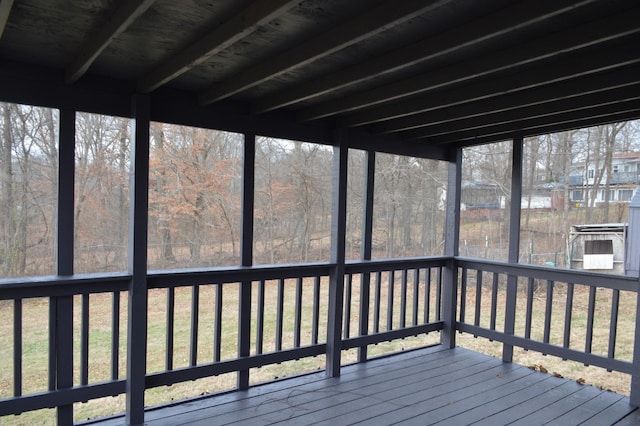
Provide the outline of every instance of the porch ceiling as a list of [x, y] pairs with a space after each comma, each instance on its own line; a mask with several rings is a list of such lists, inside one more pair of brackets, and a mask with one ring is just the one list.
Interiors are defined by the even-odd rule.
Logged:
[[542, 0], [536, 1], [478, 0], [235, 0], [121, 0], [68, 1], [64, 0], [1, 0], [0, 9], [0, 78], [0, 100], [30, 101], [12, 94], [17, 82], [43, 93], [30, 96], [40, 101], [68, 89], [130, 93], [151, 93], [152, 101], [171, 103], [171, 99], [186, 99], [204, 116], [229, 108], [250, 120], [275, 121], [284, 125], [324, 129], [354, 128], [389, 141], [405, 140], [428, 146], [464, 145], [505, 139], [517, 133], [529, 135], [640, 117], [640, 4], [635, 0]]

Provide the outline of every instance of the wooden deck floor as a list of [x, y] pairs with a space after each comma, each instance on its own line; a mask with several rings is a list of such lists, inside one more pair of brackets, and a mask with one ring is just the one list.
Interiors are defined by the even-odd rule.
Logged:
[[[395, 424], [412, 425], [444, 424], [449, 425], [467, 425], [472, 424], [496, 426], [505, 424], [526, 425], [636, 425], [640, 424], [640, 413], [628, 404], [627, 397], [556, 377], [460, 348], [448, 350], [437, 347], [408, 352], [344, 368], [340, 378], [327, 378], [320, 373], [254, 387], [249, 390], [200, 399], [149, 411], [146, 416], [148, 426], [172, 425], [261, 425], [274, 424], [307, 425]], [[123, 424], [120, 418], [97, 423], [104, 426]]]

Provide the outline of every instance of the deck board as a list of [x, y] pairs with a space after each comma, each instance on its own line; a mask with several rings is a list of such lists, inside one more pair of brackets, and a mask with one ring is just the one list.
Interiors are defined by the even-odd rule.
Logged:
[[[547, 423], [560, 425], [585, 424], [602, 425], [618, 423], [622, 425], [638, 424], [639, 415], [626, 397], [535, 371], [516, 364], [504, 363], [498, 359], [460, 348], [449, 350], [436, 346], [344, 367], [339, 378], [326, 378], [322, 372], [255, 386], [247, 390], [196, 399], [181, 403], [149, 410], [144, 423], [149, 426], [182, 425], [301, 425], [322, 425], [381, 424], [425, 425], [429, 424], [464, 425], [473, 424], [492, 426], [504, 424], [526, 425]], [[90, 422], [102, 426], [122, 424], [122, 416], [107, 420]]]

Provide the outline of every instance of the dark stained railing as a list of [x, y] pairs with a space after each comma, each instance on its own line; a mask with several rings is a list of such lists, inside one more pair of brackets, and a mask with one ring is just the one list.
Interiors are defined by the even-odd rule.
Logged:
[[[309, 264], [150, 272], [147, 276], [149, 305], [146, 327], [160, 332], [148, 333], [146, 349], [148, 362], [145, 377], [146, 389], [231, 373], [248, 376], [251, 369], [326, 354], [328, 347], [330, 277], [335, 264]], [[75, 403], [126, 393], [127, 376], [125, 355], [129, 344], [123, 331], [128, 323], [128, 289], [131, 276], [127, 274], [84, 275], [4, 280], [0, 282], [0, 306], [6, 318], [13, 318], [11, 342], [10, 359], [0, 361], [12, 367], [13, 394], [0, 399], [0, 417], [43, 408], [71, 406]], [[638, 280], [634, 278], [455, 257], [458, 280], [457, 291], [449, 292], [458, 299], [455, 329], [504, 344], [629, 374], [638, 370], [633, 364]], [[357, 362], [366, 361], [371, 345], [444, 330], [443, 313], [446, 265], [453, 261], [445, 257], [347, 262], [345, 266], [340, 350], [358, 349]], [[45, 366], [30, 365], [24, 349], [37, 344], [47, 348]], [[38, 389], [24, 379], [35, 374], [32, 369], [49, 373]], [[35, 314], [42, 320], [39, 334], [24, 330], [34, 325], [24, 322]], [[93, 348], [93, 333], [108, 334], [100, 348]], [[505, 333], [511, 320], [514, 333]], [[622, 319], [628, 327], [620, 328]]]
[[[574, 270], [553, 269], [528, 265], [518, 265], [459, 258], [458, 263], [460, 270], [457, 330], [510, 345], [578, 362], [628, 374], [633, 373], [633, 352], [636, 321], [638, 282], [637, 278], [613, 275], [588, 273]], [[511, 309], [515, 314], [515, 330], [513, 334], [506, 333], [497, 325], [506, 323], [505, 313]], [[625, 318], [627, 327], [623, 330], [619, 326], [619, 313], [622, 306], [631, 318]], [[514, 306], [508, 307], [507, 292], [515, 292]], [[509, 288], [508, 276], [517, 277], [515, 288]], [[593, 344], [598, 339], [597, 351]]]
[[[328, 287], [332, 263], [149, 272], [147, 279], [149, 304], [147, 328], [161, 331], [147, 334], [147, 369], [145, 383], [146, 389], [230, 373], [248, 372], [250, 369], [325, 354], [327, 346]], [[126, 273], [1, 280], [0, 286], [0, 306], [13, 320], [12, 359], [1, 362], [13, 365], [13, 394], [0, 399], [0, 417], [45, 408], [54, 408], [125, 393], [127, 376], [125, 357], [128, 345], [125, 329], [128, 322], [128, 286], [131, 276]], [[368, 345], [419, 335], [443, 329], [440, 314], [444, 258], [349, 262], [345, 268], [342, 350], [360, 348], [359, 361], [367, 359], [366, 349]], [[29, 341], [35, 334], [26, 332], [24, 305], [31, 303], [48, 312], [38, 326], [49, 333], [41, 342]], [[36, 343], [48, 348], [46, 367], [31, 365], [22, 348]], [[25, 378], [35, 374], [33, 368], [48, 371], [48, 383], [25, 388]], [[251, 335], [249, 356], [240, 356], [240, 335]], [[250, 285], [250, 299], [242, 299], [241, 294], [242, 285]], [[102, 333], [102, 346], [95, 349], [94, 333]]]
[[430, 259], [410, 259], [386, 261], [357, 262], [347, 264], [345, 270], [345, 311], [343, 325], [343, 349], [359, 348], [361, 352], [359, 360], [366, 360], [366, 346], [379, 343], [442, 330], [443, 326], [441, 315], [444, 257]]

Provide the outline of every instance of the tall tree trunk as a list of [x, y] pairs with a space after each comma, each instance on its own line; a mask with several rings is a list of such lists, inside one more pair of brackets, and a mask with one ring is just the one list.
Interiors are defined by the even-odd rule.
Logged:
[[11, 257], [12, 242], [15, 234], [13, 186], [13, 174], [12, 141], [13, 141], [11, 129], [11, 104], [0, 104], [2, 111], [3, 128], [2, 135], [0, 170], [0, 239], [0, 269], [3, 277], [11, 273]]
[[117, 156], [118, 160], [118, 169], [119, 173], [116, 190], [117, 201], [116, 224], [117, 245], [114, 250], [114, 262], [119, 269], [126, 269], [125, 255], [127, 252], [125, 248], [125, 236], [128, 223], [128, 212], [125, 188], [126, 182], [123, 178], [128, 175], [127, 165], [126, 161], [128, 149], [128, 124], [127, 120], [120, 121], [119, 138], [119, 147]]
[[[166, 207], [163, 206], [159, 212], [157, 225], [160, 235], [160, 257], [162, 261], [175, 262], [175, 257], [173, 253], [172, 238], [169, 220], [166, 218], [167, 213], [161, 210]], [[155, 128], [154, 137], [156, 154], [160, 159], [160, 164], [162, 164], [165, 155], [164, 148], [164, 132], [159, 128]], [[166, 181], [165, 172], [163, 169], [156, 180], [156, 189], [161, 198], [166, 188]]]

